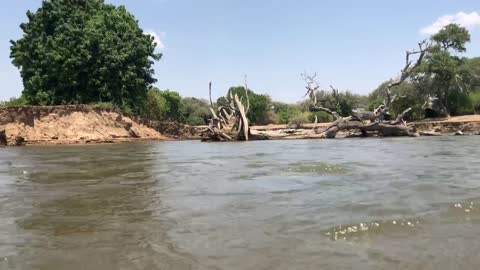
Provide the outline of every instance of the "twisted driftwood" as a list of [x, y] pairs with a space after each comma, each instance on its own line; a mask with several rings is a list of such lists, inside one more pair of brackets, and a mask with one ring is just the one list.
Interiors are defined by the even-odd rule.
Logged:
[[[343, 117], [338, 114], [337, 110], [340, 102], [340, 98], [338, 90], [330, 85], [333, 92], [332, 95], [335, 101], [332, 108], [328, 108], [318, 105], [317, 96], [317, 92], [320, 87], [315, 78], [317, 74], [310, 76], [305, 73], [302, 76], [307, 85], [307, 92], [304, 96], [308, 96], [311, 102], [308, 109], [313, 112], [322, 111], [332, 115], [334, 121], [324, 129], [314, 128], [315, 135], [308, 137], [321, 138], [335, 138], [339, 131], [359, 130], [363, 136], [370, 136], [374, 135], [381, 136], [419, 136], [413, 129], [408, 126], [404, 118], [411, 109], [410, 107], [397, 116], [395, 120], [385, 121], [392, 104], [396, 100], [396, 95], [392, 96], [391, 91], [392, 88], [401, 84], [412, 75], [413, 71], [419, 67], [430, 45], [424, 41], [418, 44], [419, 50], [406, 52], [406, 62], [405, 66], [401, 71], [400, 77], [388, 84], [385, 88], [385, 98], [383, 104], [379, 105], [373, 112], [353, 112], [349, 117]], [[410, 59], [411, 55], [419, 55], [413, 66]]]
[[246, 108], [237, 94], [229, 92], [226, 97], [227, 102], [215, 109], [211, 96], [212, 83], [209, 84], [210, 109], [212, 117], [209, 121], [209, 125], [202, 133], [202, 141], [247, 141], [251, 138], [256, 139], [263, 139], [260, 137], [251, 135], [247, 115], [250, 107], [250, 103], [248, 95], [248, 86], [245, 78], [245, 86]]

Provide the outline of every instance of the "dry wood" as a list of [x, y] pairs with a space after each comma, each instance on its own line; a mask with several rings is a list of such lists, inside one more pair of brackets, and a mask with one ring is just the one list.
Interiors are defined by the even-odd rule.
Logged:
[[226, 96], [227, 102], [216, 109], [214, 107], [211, 96], [211, 83], [209, 84], [210, 106], [210, 110], [212, 114], [212, 119], [210, 119], [208, 127], [202, 133], [202, 141], [247, 141], [251, 139], [255, 139], [257, 140], [270, 138], [264, 134], [259, 134], [251, 135], [247, 115], [250, 105], [248, 94], [247, 81], [245, 75], [245, 86], [246, 108], [237, 94], [233, 94], [231, 90]]
[[[380, 105], [372, 112], [355, 112], [351, 115], [347, 117], [340, 116], [337, 112], [340, 102], [339, 90], [330, 85], [335, 103], [333, 108], [328, 108], [318, 105], [317, 96], [319, 85], [316, 79], [317, 73], [311, 76], [306, 73], [301, 74], [302, 78], [306, 83], [306, 87], [307, 91], [304, 97], [308, 96], [311, 102], [309, 106], [310, 111], [323, 111], [333, 116], [335, 121], [324, 129], [315, 129], [316, 134], [310, 137], [323, 138], [335, 138], [338, 132], [348, 130], [360, 130], [363, 136], [369, 136], [373, 135], [380, 136], [418, 136], [407, 124], [404, 118], [412, 109], [408, 108], [398, 115], [394, 121], [384, 121], [385, 115], [389, 113], [390, 107], [397, 97], [396, 94], [392, 96], [391, 91], [393, 87], [398, 86], [411, 77], [414, 72], [421, 64], [431, 44], [426, 41], [423, 41], [418, 44], [418, 50], [410, 51], [406, 51], [406, 62], [398, 78], [387, 84], [384, 90], [385, 96], [384, 102]], [[414, 55], [419, 55], [414, 64], [411, 58]]]

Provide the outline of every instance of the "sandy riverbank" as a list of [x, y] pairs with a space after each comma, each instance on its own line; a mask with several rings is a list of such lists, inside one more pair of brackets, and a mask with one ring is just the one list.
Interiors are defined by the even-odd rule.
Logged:
[[71, 105], [67, 106], [21, 106], [4, 108], [0, 109], [0, 135], [3, 131], [7, 145], [30, 144], [79, 144], [158, 140], [164, 140], [181, 139], [195, 137], [196, 132], [194, 128], [185, 125], [174, 123], [150, 121], [136, 118], [115, 110], [103, 109], [85, 105]]

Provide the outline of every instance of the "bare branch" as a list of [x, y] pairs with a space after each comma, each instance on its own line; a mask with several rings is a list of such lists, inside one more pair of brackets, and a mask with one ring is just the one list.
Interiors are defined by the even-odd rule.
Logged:
[[248, 92], [247, 77], [246, 73], [245, 76], [245, 94], [247, 101], [247, 109], [246, 107], [245, 112], [247, 115], [250, 108], [250, 104]]
[[[431, 44], [425, 40], [417, 44], [419, 49], [415, 51], [406, 51], [406, 60], [404, 68], [401, 71], [400, 77], [398, 79], [394, 80], [388, 84], [385, 88], [385, 98], [383, 112], [384, 114], [388, 113], [392, 103], [395, 101], [396, 96], [391, 97], [391, 90], [392, 88], [401, 84], [412, 75], [412, 74], [421, 64], [425, 56], [429, 49]], [[413, 66], [410, 57], [413, 55], [419, 55]]]
[[413, 108], [409, 108], [405, 110], [400, 114], [398, 115], [396, 119], [392, 124], [401, 124], [401, 123], [405, 124], [404, 122], [404, 118], [408, 112], [409, 113], [412, 109]]
[[210, 104], [211, 108], [213, 108], [212, 95], [212, 83], [210, 80], [209, 85], [209, 94]]
[[333, 116], [335, 120], [341, 118], [338, 114], [338, 113], [334, 111], [324, 107], [311, 104], [309, 107], [309, 109], [311, 112], [322, 111], [327, 113]]
[[332, 88], [333, 93], [332, 95], [335, 101], [335, 109], [338, 109], [340, 106], [341, 101], [340, 99], [339, 90], [335, 88], [331, 85], [330, 86], [331, 90]]

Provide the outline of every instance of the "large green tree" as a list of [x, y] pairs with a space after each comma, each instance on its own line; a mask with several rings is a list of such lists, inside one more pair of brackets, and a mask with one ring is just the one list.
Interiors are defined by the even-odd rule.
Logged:
[[466, 51], [465, 45], [470, 41], [470, 35], [465, 28], [455, 24], [451, 24], [446, 26], [430, 38], [433, 44], [425, 58], [423, 66], [419, 71], [425, 80], [430, 82], [430, 96], [434, 97], [438, 106], [445, 114], [455, 113], [454, 108], [455, 102], [452, 103], [452, 99], [464, 95], [462, 85], [461, 87], [460, 67], [464, 60], [457, 55]]
[[14, 65], [19, 68], [23, 81], [25, 98], [32, 104], [65, 104], [103, 102], [111, 102], [124, 108], [129, 108], [136, 112], [142, 111], [149, 85], [155, 82], [153, 66], [154, 60], [160, 60], [161, 54], [154, 53], [156, 45], [152, 36], [145, 34], [134, 17], [122, 6], [116, 7], [101, 0], [50, 0], [42, 2], [42, 6], [34, 13], [29, 11], [27, 15], [29, 21], [20, 25], [24, 33], [23, 37], [16, 41], [11, 41], [11, 56]]
[[[466, 51], [466, 45], [470, 40], [470, 35], [466, 29], [456, 24], [451, 24], [446, 26], [430, 38], [431, 44], [421, 64], [410, 77], [401, 84], [396, 86], [391, 90], [392, 94], [396, 96], [396, 100], [392, 105], [391, 111], [395, 114], [399, 114], [404, 110], [411, 107], [410, 117], [419, 118], [423, 116], [425, 106], [433, 100], [433, 108], [439, 112], [446, 114], [457, 114], [470, 113], [472, 110], [468, 95], [468, 91], [476, 89], [478, 82], [477, 77], [478, 71], [478, 61], [462, 58], [458, 55]], [[369, 109], [372, 110], [381, 103], [384, 98], [384, 90], [386, 85], [392, 81], [386, 81], [369, 95]]]

